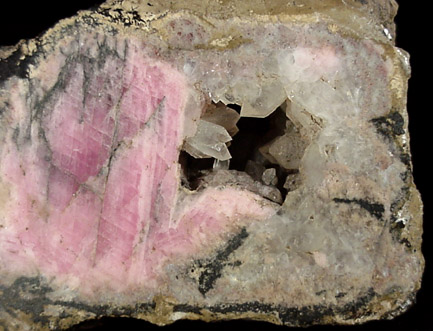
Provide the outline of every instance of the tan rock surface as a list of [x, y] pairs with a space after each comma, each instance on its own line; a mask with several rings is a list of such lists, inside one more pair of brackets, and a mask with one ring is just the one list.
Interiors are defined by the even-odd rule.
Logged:
[[[83, 11], [73, 18], [63, 20], [38, 39], [22, 42], [14, 48], [1, 49], [0, 120], [0, 329], [63, 329], [85, 320], [105, 316], [132, 316], [163, 326], [180, 319], [197, 319], [208, 321], [246, 318], [296, 326], [337, 323], [355, 324], [381, 318], [391, 318], [403, 312], [412, 304], [420, 284], [425, 262], [421, 253], [422, 203], [412, 177], [406, 107], [407, 82], [410, 72], [407, 53], [394, 46], [396, 3], [390, 0], [211, 1], [167, 1], [111, 0], [92, 11]], [[111, 264], [106, 255], [90, 263], [80, 249], [76, 249], [77, 261], [66, 271], [57, 267], [56, 257], [47, 253], [51, 247], [59, 248], [55, 255], [63, 256], [62, 247], [48, 244], [56, 233], [48, 232], [46, 242], [39, 239], [26, 243], [27, 236], [18, 231], [19, 207], [24, 199], [31, 199], [26, 217], [49, 230], [50, 204], [19, 195], [21, 187], [11, 174], [11, 146], [16, 146], [24, 167], [42, 162], [38, 154], [43, 148], [39, 121], [26, 139], [24, 127], [29, 114], [46, 113], [57, 106], [51, 100], [64, 87], [77, 94], [71, 79], [63, 79], [87, 64], [86, 59], [95, 65], [81, 71], [90, 77], [108, 77], [113, 86], [87, 91], [89, 96], [115, 94], [122, 79], [117, 77], [110, 61], [121, 67], [132, 61], [164, 67], [162, 80], [171, 82], [169, 77], [181, 77], [188, 97], [177, 112], [184, 140], [194, 138], [202, 154], [215, 157], [196, 133], [201, 114], [223, 104], [240, 106], [239, 132], [229, 134], [223, 124], [211, 126], [227, 134], [216, 145], [224, 151], [224, 143], [232, 155], [236, 140], [241, 139], [243, 118], [249, 117], [270, 123], [270, 131], [287, 130], [259, 145], [250, 158], [265, 175], [254, 178], [231, 169], [206, 170], [195, 187], [181, 184], [180, 173], [172, 175], [176, 184], [169, 226], [152, 234], [157, 253], [140, 248], [141, 241], [136, 239], [129, 269], [107, 271], [101, 263]], [[187, 206], [219, 214], [215, 227], [199, 226], [188, 219]], [[102, 187], [96, 177], [81, 183], [95, 191]], [[181, 243], [175, 249], [166, 244], [174, 239], [194, 243], [184, 249]], [[278, 179], [268, 179], [269, 169], [276, 167]], [[183, 222], [188, 225], [186, 238], [179, 234]], [[173, 147], [178, 159], [181, 148], [189, 149], [180, 143]], [[285, 122], [272, 127], [281, 114], [286, 115]], [[135, 135], [128, 146], [135, 146], [140, 142]], [[120, 157], [112, 151], [113, 163]], [[169, 100], [172, 87], [163, 98]], [[77, 97], [77, 106], [86, 103]], [[141, 82], [132, 80], [131, 87]], [[219, 160], [227, 161], [226, 153]]]

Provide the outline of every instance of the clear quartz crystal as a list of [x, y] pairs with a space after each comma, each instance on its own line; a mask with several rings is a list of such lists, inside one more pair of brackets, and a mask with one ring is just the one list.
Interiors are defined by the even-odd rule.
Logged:
[[247, 117], [264, 118], [270, 115], [274, 111], [285, 101], [287, 97], [284, 88], [278, 80], [274, 80], [261, 85], [260, 91], [258, 95], [254, 94], [255, 95], [249, 94], [244, 96], [241, 112], [241, 117]]
[[232, 140], [232, 138], [224, 127], [204, 120], [200, 120], [198, 126], [195, 136], [185, 139], [184, 150], [192, 156], [196, 158], [208, 158], [212, 157], [218, 160], [223, 161], [229, 160], [231, 156], [228, 150], [226, 143]]
[[228, 160], [222, 161], [218, 159], [214, 159], [213, 168], [215, 170], [228, 170], [230, 165], [230, 160]]

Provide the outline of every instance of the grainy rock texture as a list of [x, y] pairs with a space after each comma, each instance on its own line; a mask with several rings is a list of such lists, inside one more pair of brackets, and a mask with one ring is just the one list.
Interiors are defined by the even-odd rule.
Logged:
[[332, 0], [170, 1], [110, 0], [99, 7], [62, 21], [39, 38], [0, 50], [0, 329], [63, 329], [87, 319], [109, 316], [131, 316], [162, 325], [184, 318], [211, 320], [248, 318], [289, 325], [307, 325], [325, 323], [355, 324], [378, 318], [391, 318], [405, 311], [415, 299], [425, 263], [421, 254], [422, 204], [412, 179], [406, 107], [407, 80], [410, 74], [408, 55], [394, 45], [396, 3], [392, 0]]

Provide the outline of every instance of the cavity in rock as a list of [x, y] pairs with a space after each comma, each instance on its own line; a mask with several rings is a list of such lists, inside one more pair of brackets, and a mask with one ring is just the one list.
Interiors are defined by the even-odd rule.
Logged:
[[[198, 132], [194, 137], [187, 139], [180, 157], [180, 162], [182, 166], [183, 184], [190, 189], [197, 189], [205, 185], [221, 185], [229, 183], [240, 185], [245, 184], [245, 189], [249, 189], [260, 184], [271, 188], [259, 191], [264, 192], [270, 189], [273, 194], [263, 194], [266, 198], [281, 203], [287, 191], [293, 191], [297, 186], [294, 182], [299, 182], [298, 166], [306, 145], [294, 124], [287, 118], [284, 103], [268, 116], [264, 118], [239, 117], [241, 106], [230, 104], [226, 106], [220, 103], [216, 104], [212, 103], [205, 112], [200, 120]], [[242, 172], [258, 184], [252, 185], [249, 180], [247, 182]], [[223, 137], [217, 134], [218, 130], [228, 132]], [[218, 145], [223, 147], [219, 152], [212, 148]], [[226, 139], [230, 133], [232, 140]], [[229, 154], [229, 158], [223, 156], [221, 150], [225, 155]]]

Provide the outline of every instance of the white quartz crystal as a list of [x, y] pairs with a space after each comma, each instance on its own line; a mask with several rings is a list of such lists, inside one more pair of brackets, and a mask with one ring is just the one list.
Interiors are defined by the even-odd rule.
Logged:
[[186, 139], [184, 145], [184, 150], [192, 156], [196, 158], [208, 158], [212, 157], [221, 161], [229, 160], [231, 156], [228, 150], [226, 143], [232, 140], [232, 138], [224, 127], [204, 120], [200, 120], [197, 129], [195, 136]]

